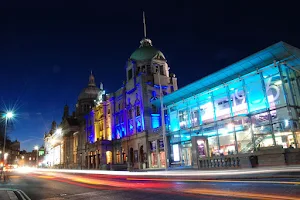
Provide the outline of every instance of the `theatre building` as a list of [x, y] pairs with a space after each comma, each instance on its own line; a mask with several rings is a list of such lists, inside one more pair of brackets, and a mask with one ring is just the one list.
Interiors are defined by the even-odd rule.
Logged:
[[[163, 102], [168, 114], [170, 122], [167, 126], [167, 135], [169, 143], [169, 157], [171, 165], [190, 166], [201, 168], [247, 166], [253, 164], [249, 158], [255, 158], [258, 165], [273, 165], [284, 164], [289, 161], [293, 162], [291, 155], [299, 155], [299, 149], [300, 130], [299, 121], [300, 99], [300, 50], [283, 42], [279, 42], [246, 58], [186, 86], [164, 97]], [[155, 100], [154, 105], [159, 106], [160, 100]]]

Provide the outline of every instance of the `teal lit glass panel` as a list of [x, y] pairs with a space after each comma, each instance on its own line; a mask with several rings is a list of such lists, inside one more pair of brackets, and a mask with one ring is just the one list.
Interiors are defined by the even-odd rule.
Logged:
[[255, 112], [263, 110], [267, 109], [266, 108], [266, 100], [263, 89], [260, 74], [256, 74], [245, 78], [245, 89], [247, 94], [247, 98], [250, 112]]
[[206, 94], [206, 95], [201, 96], [201, 100], [203, 100], [199, 102], [200, 108], [200, 113], [202, 121], [202, 123], [206, 124], [214, 121], [214, 111], [212, 99], [211, 95]]
[[263, 77], [265, 85], [267, 98], [268, 102], [269, 105], [271, 110], [275, 109], [282, 106], [286, 105], [285, 96], [284, 98], [284, 93], [282, 85], [283, 82], [282, 82], [278, 69], [278, 67], [271, 67], [266, 70], [262, 72]]
[[173, 111], [171, 111], [170, 116], [170, 127], [171, 131], [176, 131], [180, 130], [179, 121], [177, 114], [177, 110]]
[[242, 81], [237, 80], [237, 81], [234, 82], [228, 85], [230, 98], [232, 106], [232, 111], [234, 116], [243, 115], [248, 113], [248, 111], [247, 104], [243, 87]]
[[230, 116], [230, 103], [228, 97], [227, 90], [225, 87], [221, 87], [213, 92], [214, 100], [214, 106], [216, 115], [216, 119], [219, 120], [220, 120], [231, 117]]
[[190, 122], [192, 127], [195, 127], [200, 125], [200, 121], [199, 108], [200, 107], [196, 106], [191, 108], [190, 118]]
[[189, 124], [188, 123], [188, 109], [183, 109], [185, 110], [179, 110], [178, 114], [179, 116], [179, 125], [181, 129], [187, 128]]
[[290, 69], [289, 70], [289, 74], [290, 80], [292, 87], [295, 100], [296, 105], [299, 106], [300, 106], [300, 78], [300, 74], [299, 74], [294, 71]]
[[187, 133], [182, 133], [180, 134], [181, 142], [186, 141], [190, 141], [191, 140], [191, 136], [189, 132], [185, 132]]

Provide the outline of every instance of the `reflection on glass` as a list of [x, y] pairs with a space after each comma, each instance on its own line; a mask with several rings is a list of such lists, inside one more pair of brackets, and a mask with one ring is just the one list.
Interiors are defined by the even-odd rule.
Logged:
[[214, 120], [214, 113], [213, 104], [210, 100], [206, 100], [208, 101], [201, 102], [200, 106], [201, 118], [203, 123], [207, 123], [215, 121]]
[[261, 79], [260, 74], [255, 74], [257, 75], [250, 76], [245, 79], [245, 88], [247, 93], [249, 108], [250, 112], [258, 111], [261, 110], [266, 109], [266, 106], [264, 94]]
[[223, 87], [216, 90], [213, 92], [214, 96], [214, 104], [216, 116], [217, 120], [225, 119], [230, 117], [230, 105], [228, 97], [227, 90], [225, 87]]

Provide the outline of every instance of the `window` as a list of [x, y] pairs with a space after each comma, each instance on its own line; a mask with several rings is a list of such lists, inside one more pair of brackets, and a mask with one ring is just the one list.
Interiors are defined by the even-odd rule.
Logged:
[[188, 114], [187, 110], [183, 110], [179, 111], [179, 120], [180, 128], [184, 128], [188, 127]]
[[173, 110], [175, 111], [171, 111], [170, 116], [170, 127], [171, 131], [178, 131], [180, 129], [179, 124], [179, 120], [177, 116], [178, 116], [177, 114], [177, 110]]
[[129, 69], [128, 72], [128, 79], [129, 81], [132, 77], [132, 69]]
[[140, 106], [136, 106], [136, 116], [140, 116]]
[[133, 114], [132, 109], [129, 109], [128, 114], [129, 119], [132, 119], [133, 118]]
[[118, 164], [121, 163], [121, 157], [120, 152], [121, 151], [117, 150], [116, 155], [116, 161]]
[[136, 75], [139, 75], [141, 72], [141, 67], [137, 67], [136, 70]]
[[242, 81], [238, 81], [228, 85], [229, 90], [230, 98], [232, 109], [233, 115], [235, 116], [248, 113], [246, 100], [243, 88], [243, 83]]
[[194, 107], [191, 111], [191, 123], [193, 127], [198, 126], [199, 126], [199, 122], [200, 124], [199, 119], [200, 121], [199, 116], [199, 111], [198, 107]]
[[250, 112], [256, 112], [261, 111], [266, 109], [265, 96], [263, 90], [260, 74], [255, 74], [255, 75], [248, 77], [245, 80], [245, 87], [247, 95], [248, 105], [249, 103], [249, 108]]
[[216, 115], [217, 120], [225, 119], [226, 118], [230, 117], [230, 103], [228, 98], [227, 89], [226, 87], [223, 87], [216, 90], [213, 92], [214, 96], [214, 104]]
[[211, 96], [209, 95], [203, 95], [203, 101], [200, 102], [200, 110], [201, 118], [203, 123], [209, 123], [214, 121], [214, 111], [213, 104], [211, 100]]
[[[269, 107], [271, 110], [277, 108], [275, 107], [283, 106], [286, 104], [283, 91], [282, 85], [282, 81], [280, 77], [279, 72], [277, 66], [275, 69], [274, 67], [268, 69], [263, 72], [263, 77], [265, 85], [267, 96]], [[289, 102], [292, 103], [292, 101]], [[288, 85], [287, 83], [286, 86]]]
[[160, 67], [160, 75], [164, 75], [164, 68], [161, 64], [159, 67]]

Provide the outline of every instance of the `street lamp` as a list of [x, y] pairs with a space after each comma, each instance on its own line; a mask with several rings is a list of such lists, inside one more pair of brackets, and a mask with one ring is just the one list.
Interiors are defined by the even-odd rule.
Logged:
[[6, 134], [7, 124], [8, 120], [13, 118], [14, 116], [13, 112], [9, 111], [7, 113], [6, 112], [4, 116], [5, 118], [4, 134], [4, 138], [3, 149], [2, 153], [3, 151], [3, 164], [5, 164], [5, 156], [6, 152], [5, 154], [6, 139]]
[[36, 164], [38, 168], [38, 151], [39, 147], [37, 145], [33, 148], [35, 149], [37, 153], [36, 154]]

